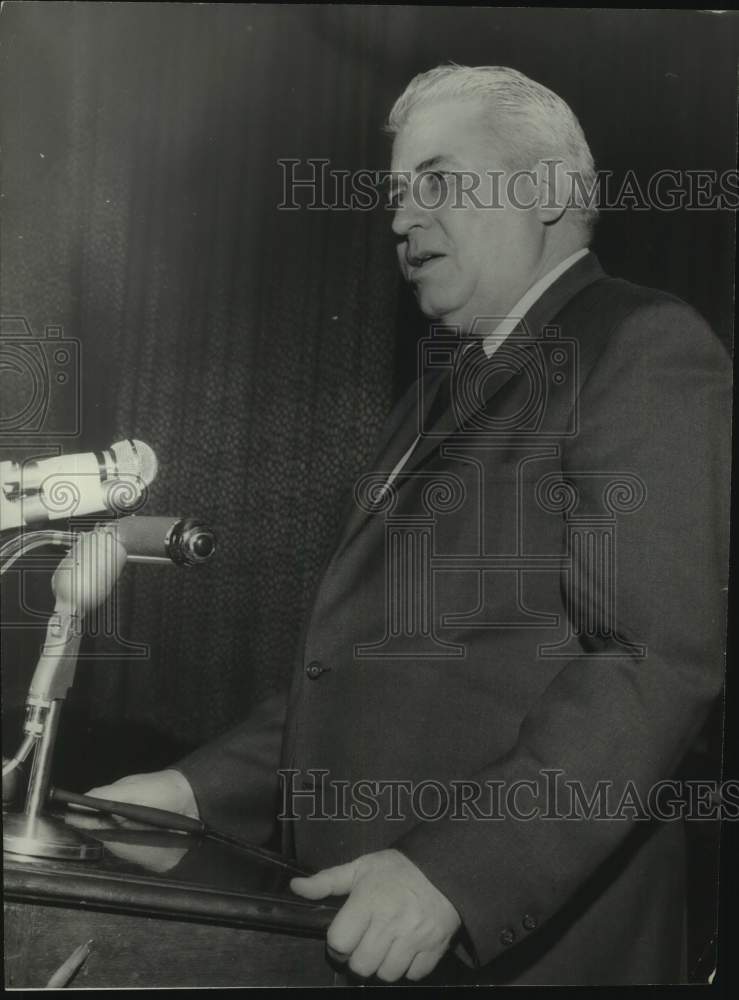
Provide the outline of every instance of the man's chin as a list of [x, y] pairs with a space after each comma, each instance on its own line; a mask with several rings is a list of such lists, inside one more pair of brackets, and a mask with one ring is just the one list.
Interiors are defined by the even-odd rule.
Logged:
[[462, 307], [455, 307], [445, 303], [435, 302], [429, 299], [424, 300], [424, 296], [418, 296], [417, 300], [419, 308], [429, 321], [442, 325], [460, 327], [464, 332], [469, 325], [470, 321]]
[[438, 295], [434, 295], [432, 291], [424, 290], [417, 287], [414, 290], [418, 306], [422, 313], [430, 320], [446, 323], [455, 321], [451, 318], [460, 311], [459, 306]]

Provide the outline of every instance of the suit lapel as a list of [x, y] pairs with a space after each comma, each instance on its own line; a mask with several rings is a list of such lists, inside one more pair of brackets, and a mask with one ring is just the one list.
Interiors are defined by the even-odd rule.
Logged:
[[[438, 371], [428, 371], [415, 381], [398, 403], [394, 412], [389, 419], [369, 469], [380, 477], [387, 478], [413, 442], [426, 421], [428, 412], [433, 406], [441, 380]], [[346, 509], [340, 544], [344, 546], [370, 514], [358, 504], [353, 490]]]
[[[422, 466], [449, 436], [469, 425], [469, 419], [474, 420], [474, 405], [464, 406], [461, 421], [452, 403], [453, 393], [444, 387], [445, 372], [437, 368], [425, 368], [398, 406], [397, 416], [390, 422], [371, 467], [379, 477], [387, 477], [422, 429], [420, 439], [394, 482], [396, 487], [407, 481], [408, 475]], [[488, 408], [491, 400], [525, 366], [527, 356], [535, 349], [543, 328], [552, 321], [566, 304], [583, 289], [605, 275], [594, 253], [589, 253], [558, 278], [534, 304], [507, 340], [506, 363], [496, 366], [495, 377], [485, 379], [480, 391], [479, 404]], [[344, 549], [371, 514], [353, 500], [341, 536], [340, 548]], [[458, 347], [471, 341], [457, 338], [456, 364], [463, 366], [466, 360]], [[479, 344], [469, 349], [479, 355], [468, 364], [485, 364]], [[439, 410], [440, 393], [446, 392], [446, 399]], [[427, 424], [430, 411], [434, 416], [432, 424]]]
[[410, 446], [414, 434], [418, 434], [425, 423], [428, 413], [434, 402], [440, 381], [439, 373], [432, 371], [426, 371], [413, 383], [399, 403], [382, 436], [370, 468], [391, 471]]
[[483, 354], [480, 339], [469, 348], [469, 354], [460, 351], [451, 391], [448, 395], [448, 405], [435, 424], [426, 428], [424, 434], [398, 478], [419, 468], [435, 453], [446, 438], [457, 432], [475, 429], [475, 416], [484, 408], [489, 414], [491, 401], [526, 365], [542, 336], [542, 331], [581, 290], [605, 275], [595, 255], [590, 252], [570, 268], [544, 292], [528, 311], [493, 357], [489, 359]]

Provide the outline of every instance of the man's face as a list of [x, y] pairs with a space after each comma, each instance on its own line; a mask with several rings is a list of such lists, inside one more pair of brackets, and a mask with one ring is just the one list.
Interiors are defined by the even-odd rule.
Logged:
[[[544, 247], [544, 228], [535, 211], [512, 206], [506, 194], [508, 168], [477, 102], [455, 100], [423, 105], [414, 111], [395, 139], [391, 167], [399, 194], [392, 228], [399, 239], [397, 250], [402, 274], [413, 286], [420, 307], [426, 316], [469, 329], [476, 317], [502, 319], [537, 278]], [[479, 207], [469, 195], [459, 196], [460, 172], [480, 176], [477, 198], [485, 205], [496, 204], [503, 207]], [[514, 190], [519, 203], [532, 203], [533, 186], [521, 177]], [[503, 172], [494, 187], [489, 171]], [[446, 198], [436, 196], [446, 185], [450, 191]], [[472, 182], [468, 176], [463, 183], [468, 189]], [[410, 184], [397, 178], [405, 174]]]

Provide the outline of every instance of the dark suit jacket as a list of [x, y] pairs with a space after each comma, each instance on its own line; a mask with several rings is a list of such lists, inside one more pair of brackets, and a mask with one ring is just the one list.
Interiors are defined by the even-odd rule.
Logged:
[[[730, 396], [728, 355], [698, 313], [669, 295], [607, 277], [591, 253], [565, 272], [534, 306], [517, 332], [487, 365], [442, 334], [423, 349], [430, 365], [392, 413], [374, 468], [388, 473], [414, 437], [418, 410], [432, 421], [390, 492], [391, 506], [372, 502], [372, 479], [358, 483], [337, 543], [324, 571], [302, 635], [290, 697], [269, 699], [240, 727], [178, 764], [193, 786], [204, 820], [261, 840], [270, 831], [277, 789], [276, 765], [289, 769], [292, 795], [282, 841], [305, 866], [327, 867], [391, 845], [404, 852], [457, 907], [476, 981], [573, 984], [673, 982], [684, 980], [684, 829], [682, 823], [633, 819], [656, 782], [675, 777], [723, 683], [728, 534]], [[335, 782], [438, 782], [410, 805], [352, 820], [325, 818], [335, 813]], [[513, 804], [532, 818], [483, 819], [458, 805], [463, 782], [471, 790], [521, 788]], [[572, 796], [553, 802], [544, 793], [554, 780], [576, 782], [588, 797], [605, 781], [608, 795], [601, 818], [572, 818]], [[325, 771], [318, 801], [301, 793], [317, 781], [308, 771]]]

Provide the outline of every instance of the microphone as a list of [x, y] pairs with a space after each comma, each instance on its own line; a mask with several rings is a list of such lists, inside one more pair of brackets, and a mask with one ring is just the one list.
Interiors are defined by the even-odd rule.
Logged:
[[0, 530], [21, 527], [42, 527], [49, 521], [107, 511], [118, 513], [131, 510], [140, 500], [157, 473], [158, 465], [154, 451], [146, 444], [138, 440], [126, 439], [101, 452], [66, 455], [22, 463], [0, 462]]
[[[2, 763], [4, 784], [15, 769], [35, 750], [24, 812], [3, 818], [3, 847], [12, 853], [45, 857], [97, 858], [102, 852], [101, 844], [72, 838], [60, 823], [42, 814], [48, 795], [53, 753], [61, 708], [74, 679], [81, 640], [81, 619], [108, 597], [126, 561], [153, 562], [171, 562], [188, 565], [208, 560], [215, 552], [215, 537], [211, 529], [193, 518], [143, 517], [128, 516], [79, 535], [51, 578], [56, 605], [47, 626], [46, 639], [28, 691], [23, 742], [13, 758]], [[65, 545], [72, 534], [67, 532], [43, 531], [34, 534], [45, 536], [61, 535]], [[111, 448], [109, 457], [116, 463], [115, 472], [119, 473], [116, 450], [123, 451], [117, 444]], [[153, 454], [148, 448], [153, 464], [146, 470], [152, 479], [157, 469]], [[138, 442], [130, 442], [132, 452], [136, 454]], [[91, 456], [80, 456], [82, 466]], [[102, 469], [100, 462], [99, 482], [103, 484]], [[1, 497], [6, 498], [4, 482]]]
[[55, 699], [64, 698], [73, 681], [81, 636], [80, 620], [108, 597], [127, 561], [187, 565], [204, 562], [215, 553], [215, 536], [210, 528], [193, 518], [151, 517], [128, 516], [117, 521], [108, 522], [78, 536], [75, 544], [57, 567], [52, 578], [52, 588], [55, 598], [55, 610], [48, 622], [46, 638], [29, 690], [28, 706], [47, 703]]
[[173, 518], [169, 516], [139, 516], [131, 515], [103, 526], [103, 530], [112, 532], [119, 543], [126, 551], [127, 561], [138, 563], [174, 563], [178, 565], [194, 565], [204, 562], [212, 557], [216, 548], [216, 537], [211, 528], [195, 518]]

